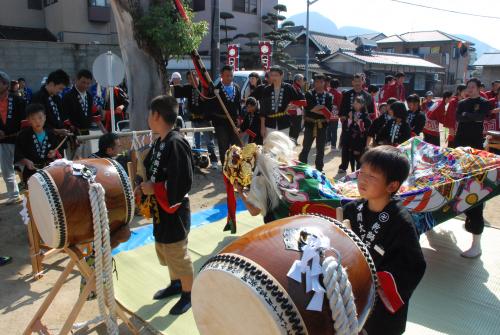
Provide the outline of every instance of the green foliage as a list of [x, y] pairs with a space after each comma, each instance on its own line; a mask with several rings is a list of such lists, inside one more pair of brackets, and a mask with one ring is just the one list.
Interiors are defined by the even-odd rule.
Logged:
[[[269, 32], [264, 34], [265, 38], [273, 42], [273, 59], [276, 61], [286, 62], [290, 62], [291, 58], [284, 50], [285, 45], [290, 41], [293, 41], [293, 36], [288, 29], [288, 28], [296, 26], [292, 21], [286, 21], [286, 17], [280, 14], [287, 11], [286, 6], [279, 4], [273, 7], [276, 11], [276, 13], [268, 13], [262, 17], [262, 22], [270, 26], [272, 30]], [[285, 21], [280, 25], [281, 21]]]
[[[144, 13], [135, 13], [134, 21], [138, 42], [155, 58], [158, 63], [167, 62], [169, 58], [180, 58], [188, 54], [193, 50], [198, 48], [208, 29], [208, 24], [206, 21], [187, 23], [180, 17], [172, 1], [157, 1]], [[193, 14], [189, 6], [185, 6], [188, 17], [192, 20]]]
[[234, 18], [234, 15], [232, 13], [224, 12], [220, 12], [220, 18], [224, 20], [230, 19]]

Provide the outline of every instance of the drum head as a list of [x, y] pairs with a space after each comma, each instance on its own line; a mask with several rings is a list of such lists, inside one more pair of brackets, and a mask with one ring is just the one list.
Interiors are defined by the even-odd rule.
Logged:
[[220, 259], [206, 264], [195, 280], [192, 291], [192, 305], [194, 317], [200, 334], [209, 335], [260, 334], [264, 335], [289, 334], [306, 334], [305, 326], [298, 311], [284, 289], [263, 269], [256, 264], [247, 259], [227, 254], [227, 259]]
[[43, 171], [39, 171], [28, 179], [29, 198], [32, 216], [38, 231], [44, 243], [51, 248], [63, 248], [66, 243], [66, 228], [64, 208], [55, 184], [50, 175]]

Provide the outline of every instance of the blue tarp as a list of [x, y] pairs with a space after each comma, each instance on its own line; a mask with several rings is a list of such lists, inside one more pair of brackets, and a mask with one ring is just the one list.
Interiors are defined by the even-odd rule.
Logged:
[[[113, 249], [112, 253], [113, 257], [123, 251], [128, 251], [145, 245], [154, 242], [153, 231], [153, 224], [148, 224], [148, 225], [131, 230], [131, 238], [126, 242], [119, 245], [117, 248]], [[206, 210], [201, 211], [191, 214], [191, 229], [218, 221], [227, 217], [227, 204], [221, 204]], [[246, 210], [243, 202], [239, 198], [237, 201], [236, 213]]]

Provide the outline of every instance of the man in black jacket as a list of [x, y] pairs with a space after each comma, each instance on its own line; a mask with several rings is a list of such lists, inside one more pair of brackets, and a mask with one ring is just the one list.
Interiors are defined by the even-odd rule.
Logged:
[[[238, 144], [240, 140], [231, 125], [228, 118], [218, 100], [217, 98], [212, 100], [211, 119], [215, 129], [215, 134], [217, 139], [219, 151], [219, 155], [222, 166], [224, 165], [225, 155], [226, 151], [231, 145]], [[241, 110], [241, 92], [239, 86], [233, 82], [233, 68], [230, 66], [224, 66], [221, 70], [221, 80], [215, 88], [218, 92], [235, 125]]]
[[7, 188], [7, 195], [8, 197], [7, 204], [12, 204], [20, 201], [19, 192], [14, 169], [14, 156], [16, 136], [20, 129], [21, 122], [25, 117], [25, 105], [24, 100], [20, 97], [9, 93], [10, 78], [7, 73], [0, 71], [0, 159], [0, 167], [2, 171], [2, 176]]
[[261, 120], [261, 134], [264, 139], [268, 133], [276, 130], [290, 132], [287, 130], [291, 127], [290, 116], [288, 110], [290, 104], [294, 101], [303, 100], [305, 95], [301, 92], [296, 90], [290, 84], [283, 82], [283, 70], [279, 67], [276, 66], [271, 68], [269, 72], [270, 85], [265, 87], [262, 93], [261, 102], [261, 112], [260, 116]]
[[[375, 111], [371, 95], [367, 91], [363, 90], [363, 75], [358, 73], [353, 76], [352, 83], [353, 89], [343, 92], [342, 97], [342, 101], [339, 113], [340, 120], [343, 121], [347, 118], [349, 114], [353, 109], [354, 100], [357, 96], [361, 96], [366, 103], [366, 109], [368, 113], [369, 118], [373, 119]], [[349, 162], [345, 161], [345, 156], [342, 161], [341, 166], [348, 166]], [[340, 169], [338, 173], [345, 173], [344, 169]], [[343, 138], [344, 134], [341, 134], [341, 138]]]
[[[88, 90], [91, 86], [93, 77], [90, 71], [85, 69], [78, 71], [74, 85], [68, 93], [64, 95], [62, 102], [63, 110], [69, 119], [73, 128], [77, 135], [89, 135], [91, 126], [93, 122], [92, 108], [93, 104], [93, 99], [92, 95]], [[74, 160], [75, 156], [82, 158], [88, 157], [92, 153], [91, 148], [91, 144], [88, 140], [87, 142], [80, 143], [80, 147], [76, 151], [71, 153], [69, 158]], [[101, 122], [97, 122], [103, 132], [106, 132]]]
[[44, 106], [46, 113], [46, 126], [54, 130], [54, 133], [60, 136], [66, 136], [70, 133], [64, 128], [64, 123], [67, 119], [67, 116], [64, 111], [62, 105], [62, 100], [59, 95], [69, 84], [69, 77], [67, 73], [60, 69], [50, 73], [44, 86], [42, 86], [40, 90], [33, 95], [32, 99], [32, 103], [39, 103]]
[[[456, 120], [458, 124], [455, 139], [455, 144], [457, 147], [462, 146], [468, 146], [482, 150], [484, 141], [483, 132], [483, 121], [492, 113], [499, 113], [499, 108], [492, 110], [491, 106], [488, 101], [480, 96], [480, 91], [481, 81], [476, 78], [471, 78], [467, 83], [467, 98], [459, 102], [456, 114]], [[484, 219], [483, 214], [484, 204], [482, 203], [466, 211], [465, 229], [473, 235], [472, 246], [461, 254], [463, 257], [470, 258], [480, 257], [481, 253], [481, 235], [484, 229]]]

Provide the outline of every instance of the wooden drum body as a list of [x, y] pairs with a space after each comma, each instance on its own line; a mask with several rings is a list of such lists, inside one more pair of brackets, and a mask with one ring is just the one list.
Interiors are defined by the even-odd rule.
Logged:
[[[279, 220], [251, 231], [222, 250], [220, 254], [212, 258], [204, 265], [196, 279], [192, 291], [193, 313], [200, 333], [204, 335], [243, 334], [294, 334], [327, 335], [335, 333], [330, 309], [326, 297], [321, 312], [305, 310], [314, 292], [306, 293], [305, 280], [300, 283], [286, 276], [293, 263], [301, 258], [301, 252], [285, 248], [284, 235], [288, 231], [293, 230], [314, 229], [330, 239], [331, 247], [336, 249], [341, 256], [341, 264], [346, 269], [355, 299], [359, 324], [363, 326], [374, 304], [377, 283], [375, 267], [365, 246], [352, 232], [333, 219], [310, 215], [303, 215]], [[325, 251], [325, 257], [335, 255], [333, 251]]]
[[100, 183], [105, 190], [105, 199], [108, 212], [111, 233], [132, 221], [134, 210], [133, 191], [127, 175], [120, 164], [110, 159], [86, 159], [74, 162], [62, 161], [57, 161], [50, 166], [34, 174], [28, 181], [29, 197], [31, 210], [33, 218], [41, 237], [45, 244], [52, 248], [62, 248], [66, 246], [89, 242], [93, 240], [94, 233], [92, 211], [89, 196], [89, 186], [88, 173], [93, 174], [95, 182]]

